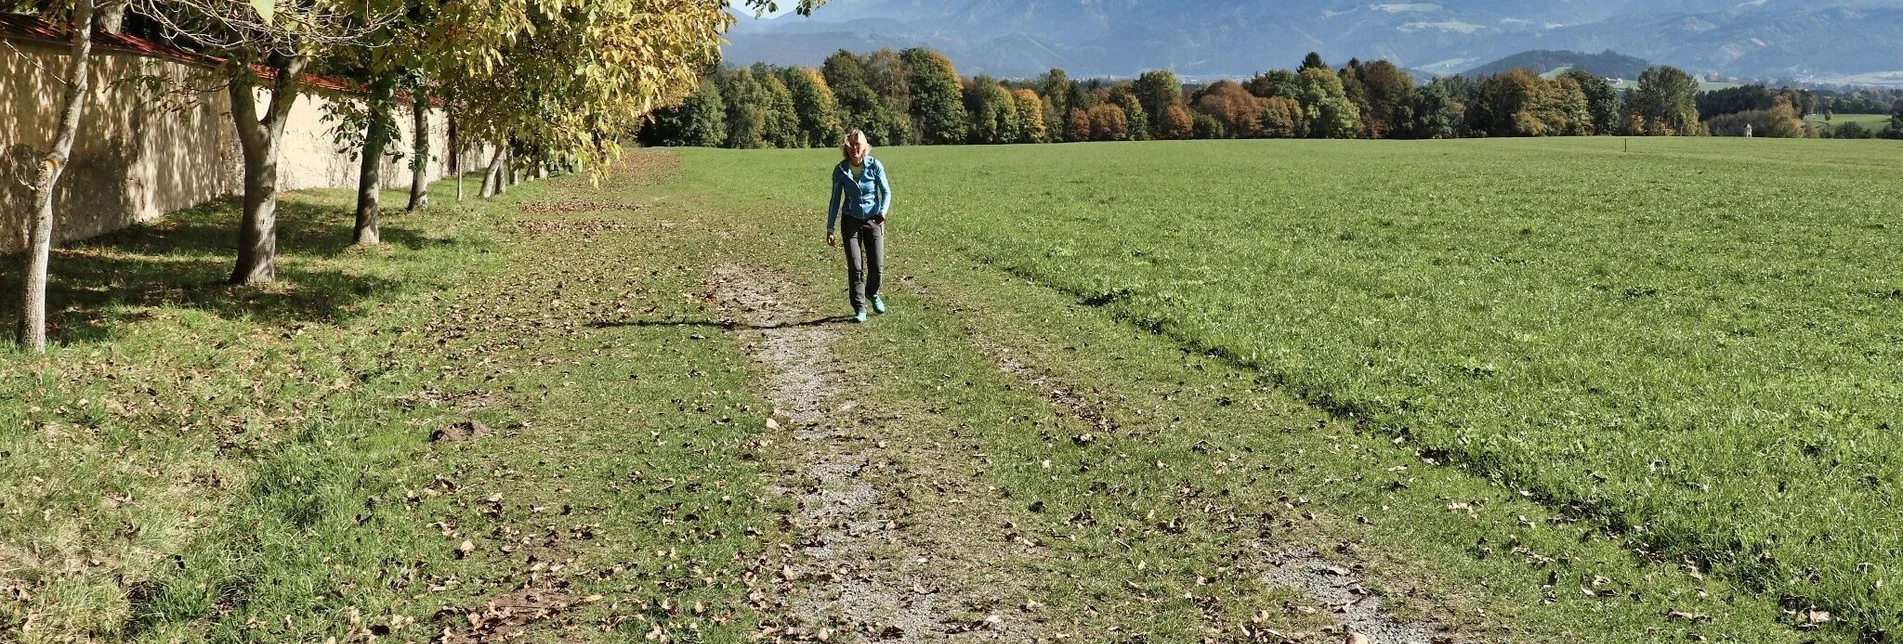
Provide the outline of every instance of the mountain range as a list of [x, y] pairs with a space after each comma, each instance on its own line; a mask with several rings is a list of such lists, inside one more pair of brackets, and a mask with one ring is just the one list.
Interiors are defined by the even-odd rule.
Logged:
[[831, 0], [810, 17], [741, 18], [723, 52], [726, 62], [816, 65], [834, 51], [925, 46], [947, 53], [963, 73], [1025, 78], [1059, 66], [1074, 76], [1131, 76], [1145, 69], [1168, 68], [1190, 79], [1245, 76], [1273, 67], [1294, 67], [1308, 51], [1319, 51], [1329, 62], [1383, 58], [1429, 74], [1459, 73], [1486, 62], [1527, 50], [1613, 51], [1692, 71], [1729, 77], [1829, 82], [1903, 74], [1903, 0], [1438, 0], [1434, 2], [1376, 3], [1337, 0]]

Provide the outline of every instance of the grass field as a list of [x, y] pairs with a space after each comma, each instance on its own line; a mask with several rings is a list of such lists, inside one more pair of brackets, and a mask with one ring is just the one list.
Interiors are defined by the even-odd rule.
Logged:
[[1827, 122], [1821, 114], [1814, 114], [1806, 117], [1805, 121], [1814, 126], [1839, 126], [1846, 123], [1856, 123], [1873, 132], [1880, 131], [1888, 127], [1891, 122], [1891, 116], [1887, 114], [1836, 114]]
[[[1903, 517], [1892, 507], [1903, 476], [1903, 317], [1903, 226], [1894, 213], [1903, 196], [1903, 149], [1892, 143], [1777, 141], [1771, 150], [1720, 140], [1644, 140], [1586, 139], [1402, 143], [1239, 142], [884, 150], [897, 190], [894, 224], [926, 248], [955, 250], [1248, 369], [1341, 417], [1363, 420], [1439, 459], [1596, 523], [1635, 549], [1801, 604], [1813, 603], [1871, 633], [1903, 628]], [[826, 152], [700, 152], [688, 156], [689, 176], [712, 194], [822, 208]]]
[[[440, 185], [435, 209], [386, 216], [382, 249], [349, 248], [349, 193], [297, 193], [283, 206], [281, 283], [261, 290], [222, 286], [234, 208], [220, 203], [60, 250], [54, 260], [55, 347], [46, 357], [0, 356], [0, 641], [543, 641], [877, 641], [886, 635], [800, 608], [803, 598], [873, 587], [936, 603], [931, 624], [953, 640], [1140, 642], [1341, 642], [1336, 606], [1273, 574], [1292, 553], [1324, 559], [1392, 615], [1429, 621], [1470, 642], [1877, 642], [1899, 627], [1898, 415], [1903, 267], [1897, 262], [1903, 145], [1870, 141], [1580, 139], [1429, 142], [1185, 142], [879, 150], [898, 189], [891, 240], [893, 314], [842, 326], [837, 252], [821, 242], [828, 150], [639, 152], [597, 186], [573, 178], [528, 185], [497, 201], [456, 204]], [[877, 501], [856, 559], [825, 571], [804, 552], [850, 547], [817, 539], [810, 445], [790, 431], [762, 333], [716, 297], [715, 275], [742, 276], [822, 334], [838, 365], [812, 365], [829, 439]]]

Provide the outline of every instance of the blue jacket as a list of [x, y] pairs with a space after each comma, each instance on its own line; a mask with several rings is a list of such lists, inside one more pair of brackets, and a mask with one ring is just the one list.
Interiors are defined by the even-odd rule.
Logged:
[[841, 213], [859, 219], [883, 218], [887, 216], [891, 203], [891, 189], [882, 164], [871, 156], [867, 156], [864, 162], [863, 178], [858, 180], [853, 178], [849, 164], [843, 160], [832, 170], [832, 189], [826, 230], [833, 232]]

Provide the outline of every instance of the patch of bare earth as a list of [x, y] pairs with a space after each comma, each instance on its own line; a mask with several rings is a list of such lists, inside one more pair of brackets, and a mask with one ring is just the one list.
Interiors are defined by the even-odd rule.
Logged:
[[972, 621], [951, 616], [946, 609], [962, 603], [917, 569], [935, 560], [935, 553], [923, 552], [903, 530], [889, 493], [874, 486], [862, 473], [885, 460], [879, 423], [858, 423], [857, 404], [838, 383], [843, 365], [831, 348], [840, 333], [811, 310], [786, 299], [788, 279], [771, 272], [729, 265], [716, 268], [707, 282], [712, 299], [749, 336], [746, 349], [768, 374], [767, 393], [800, 460], [780, 484], [780, 492], [798, 499], [801, 510], [790, 518], [801, 541], [780, 574], [776, 597], [755, 597], [767, 614], [759, 639], [786, 641], [844, 641], [937, 642], [1014, 639], [997, 619]]

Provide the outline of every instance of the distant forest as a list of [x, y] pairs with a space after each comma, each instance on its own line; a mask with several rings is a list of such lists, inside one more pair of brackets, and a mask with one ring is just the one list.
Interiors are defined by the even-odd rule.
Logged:
[[1564, 68], [1583, 71], [1606, 78], [1625, 79], [1637, 78], [1652, 65], [1646, 60], [1625, 55], [1609, 50], [1597, 54], [1557, 50], [1533, 50], [1519, 53], [1467, 71], [1463, 76], [1482, 77], [1494, 75], [1515, 69], [1525, 69], [1541, 74]]
[[[1764, 137], [1903, 137], [1903, 96], [1872, 92], [1825, 96], [1811, 91], [1753, 86], [1701, 93], [1697, 78], [1670, 66], [1645, 67], [1632, 90], [1617, 91], [1602, 73], [1576, 68], [1549, 78], [1519, 67], [1490, 74], [1439, 77], [1420, 85], [1410, 73], [1385, 60], [1332, 66], [1312, 52], [1293, 69], [1271, 69], [1247, 79], [1190, 87], [1168, 70], [1150, 70], [1133, 79], [1071, 79], [1062, 68], [1022, 81], [960, 76], [949, 58], [928, 49], [883, 50], [862, 55], [840, 49], [818, 68], [758, 66], [713, 71], [684, 103], [657, 111], [639, 137], [645, 145], [747, 148], [836, 146], [846, 129], [863, 129], [875, 145], [1040, 143], [1168, 139], [1301, 138], [1435, 139], [1440, 138], [1617, 135], [1649, 136], [1750, 135]], [[1821, 109], [1849, 113], [1845, 107], [1897, 115], [1884, 129], [1811, 126], [1802, 117]]]

